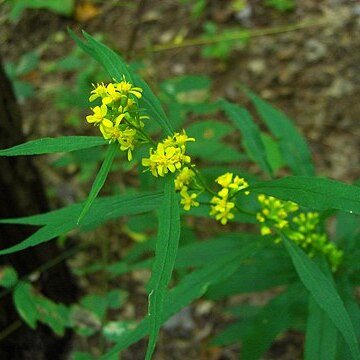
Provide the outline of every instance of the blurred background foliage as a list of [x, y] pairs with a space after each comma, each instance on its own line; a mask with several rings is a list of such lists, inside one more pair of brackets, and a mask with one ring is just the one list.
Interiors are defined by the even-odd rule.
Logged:
[[[146, 1], [4, 0], [0, 2], [1, 49], [6, 71], [12, 82], [23, 116], [23, 130], [28, 139], [65, 135], [95, 135], [94, 129], [84, 121], [89, 110], [88, 96], [92, 83], [111, 81], [101, 67], [77, 48], [66, 32], [68, 27], [78, 33], [83, 29], [105, 42], [125, 57], [150, 84], [161, 100], [175, 128], [185, 127], [190, 135], [197, 138], [197, 142], [189, 146], [189, 153], [205, 168], [204, 176], [212, 180], [221, 173], [233, 170], [253, 182], [261, 170], [253, 163], [241, 140], [221, 111], [218, 99], [223, 98], [249, 106], [249, 102], [240, 89], [244, 84], [280, 108], [294, 120], [301, 133], [308, 139], [318, 173], [350, 183], [359, 178], [360, 158], [359, 129], [360, 106], [356, 95], [360, 89], [359, 68], [360, 48], [360, 8], [357, 1], [325, 0], [232, 0], [220, 1], [210, 0]], [[146, 312], [146, 295], [142, 287], [149, 278], [147, 256], [153, 249], [156, 230], [155, 214], [132, 216], [85, 235], [77, 235], [79, 243], [75, 250], [68, 253], [68, 261], [84, 293], [77, 304], [67, 307], [55, 303], [33, 291], [33, 276], [23, 279], [12, 296], [23, 320], [33, 328], [37, 321], [45, 322], [56, 334], [61, 334], [70, 326], [82, 337], [77, 338], [73, 360], [96, 358], [104, 349], [104, 339], [110, 342], [116, 341], [125, 329], [134, 326], [131, 319], [140, 317]], [[207, 299], [195, 304], [192, 312], [184, 311], [171, 323], [165, 325], [165, 337], [180, 339], [169, 345], [164, 341], [160, 346], [164, 354], [175, 354], [180, 358], [185, 353], [188, 358], [215, 358], [239, 352], [235, 334], [243, 333], [243, 325], [238, 325], [213, 339], [214, 348], [209, 349], [202, 346], [203, 341], [234, 318], [255, 316], [260, 311], [271, 313], [283, 304], [269, 302], [280, 290], [268, 287], [290, 282], [294, 273], [283, 253], [265, 250], [259, 256], [257, 273], [245, 268], [232, 276], [221, 288], [211, 287]], [[54, 209], [85, 198], [104, 155], [104, 149], [98, 148], [36, 158], [45, 181], [47, 193]], [[123, 155], [118, 155], [103, 194], [107, 195], [152, 188], [154, 180], [124, 160]], [[181, 241], [184, 246], [199, 238], [209, 238], [223, 233], [225, 229], [202, 217], [208, 210], [200, 208], [193, 214], [200, 217], [186, 219]], [[304, 324], [299, 317], [297, 328], [276, 341], [265, 356], [277, 359], [300, 356], [303, 337], [297, 330], [303, 330]], [[276, 140], [264, 132], [262, 136], [269, 155], [268, 160], [274, 172], [280, 176], [288, 174]], [[3, 267], [0, 285], [7, 291], [17, 280], [17, 273], [10, 267]], [[213, 300], [226, 297], [225, 304], [229, 312], [224, 315]], [[253, 229], [250, 223], [230, 225], [230, 229], [238, 231]], [[189, 332], [197, 335], [196, 345], [182, 345], [182, 339], [189, 339]], [[271, 279], [264, 285], [252, 280], [265, 273]], [[67, 235], [56, 240], [61, 248], [70, 240]], [[187, 270], [179, 265], [175, 274], [179, 279]], [[136, 350], [132, 349], [124, 358], [136, 358]], [[281, 270], [267, 267], [268, 262], [279, 264]], [[271, 271], [284, 274], [285, 279], [271, 276]], [[300, 309], [303, 298], [299, 295], [296, 306]], [[355, 217], [348, 227], [356, 229]], [[240, 272], [243, 285], [238, 289]], [[224, 350], [216, 346], [231, 344]], [[262, 291], [254, 296], [244, 293]], [[143, 155], [140, 151], [134, 158], [140, 159]], [[258, 310], [263, 303], [268, 307]], [[101, 245], [106, 241], [109, 247]]]

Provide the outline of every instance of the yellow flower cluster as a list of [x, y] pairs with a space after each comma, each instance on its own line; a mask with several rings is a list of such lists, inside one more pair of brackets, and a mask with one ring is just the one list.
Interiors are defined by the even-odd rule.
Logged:
[[189, 192], [190, 189], [196, 188], [196, 184], [194, 180], [195, 174], [193, 170], [185, 165], [181, 170], [175, 179], [175, 190], [179, 192], [181, 197], [181, 203], [183, 206], [184, 210], [189, 211], [193, 207], [199, 207], [199, 202], [195, 200], [197, 199], [199, 194], [194, 192], [192, 193]]
[[157, 177], [159, 176], [164, 177], [169, 171], [173, 173], [178, 170], [179, 170], [186, 164], [190, 164], [191, 160], [190, 156], [186, 155], [186, 142], [191, 141], [195, 141], [195, 138], [189, 138], [186, 134], [184, 130], [182, 133], [174, 133], [174, 135], [168, 137], [161, 142], [157, 144], [156, 149], [151, 148], [149, 154], [149, 158], [142, 158], [142, 166], [148, 166], [153, 176]]
[[93, 114], [86, 117], [87, 122], [98, 126], [104, 138], [110, 142], [117, 141], [120, 145], [120, 150], [127, 152], [129, 162], [132, 158], [132, 152], [136, 144], [148, 141], [140, 130], [144, 125], [142, 120], [148, 118], [146, 115], [140, 115], [137, 100], [142, 97], [142, 89], [134, 86], [123, 78], [121, 82], [110, 83], [107, 85], [102, 84], [93, 85], [94, 87], [89, 98], [90, 103], [101, 98], [101, 105], [96, 106], [91, 108]]
[[[234, 213], [233, 215], [232, 210], [235, 206], [235, 202], [231, 201], [232, 197], [238, 192], [248, 187], [249, 186], [245, 179], [238, 176], [234, 177], [233, 173], [228, 172], [220, 176], [215, 180], [222, 188], [211, 200], [211, 208], [210, 215], [213, 216], [224, 225], [230, 220], [234, 218]], [[245, 195], [249, 195], [249, 191], [244, 191]]]
[[309, 255], [311, 257], [318, 253], [324, 254], [328, 259], [332, 269], [332, 271], [336, 271], [338, 267], [341, 263], [343, 258], [343, 251], [338, 249], [335, 244], [330, 242], [325, 232], [319, 230], [320, 217], [318, 212], [310, 212], [306, 213], [301, 213], [292, 219], [292, 228], [286, 231], [286, 235], [304, 249]]
[[[311, 258], [317, 253], [323, 253], [328, 259], [333, 271], [336, 271], [342, 260], [343, 256], [343, 251], [339, 250], [334, 243], [330, 243], [326, 233], [319, 229], [320, 218], [318, 212], [301, 212], [297, 215], [289, 219], [289, 215], [299, 210], [298, 204], [288, 201], [283, 201], [279, 199], [262, 194], [257, 197], [262, 207], [261, 212], [257, 213], [256, 218], [261, 224], [261, 235], [267, 235], [272, 233], [271, 227], [281, 229], [286, 236], [304, 249]], [[276, 244], [281, 241], [280, 237], [275, 239]]]
[[262, 223], [261, 228], [261, 234], [266, 235], [271, 234], [271, 230], [269, 226], [265, 224], [265, 222], [269, 223], [278, 229], [282, 229], [288, 226], [288, 220], [287, 220], [289, 213], [296, 212], [299, 208], [297, 204], [293, 202], [289, 201], [283, 201], [271, 196], [266, 196], [263, 194], [258, 195], [258, 200], [262, 207], [262, 212], [257, 213], [256, 217], [259, 222]]

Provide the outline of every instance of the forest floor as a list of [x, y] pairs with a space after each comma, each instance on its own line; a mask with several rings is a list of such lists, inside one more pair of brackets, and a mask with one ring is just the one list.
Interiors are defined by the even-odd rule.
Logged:
[[[179, 1], [163, 0], [131, 2], [111, 1], [77, 2], [76, 13], [69, 18], [43, 10], [26, 10], [16, 22], [9, 21], [8, 7], [2, 7], [0, 11], [0, 35], [1, 55], [7, 63], [19, 68], [26, 54], [35, 53], [37, 58], [31, 71], [20, 73], [16, 79], [31, 85], [31, 91], [19, 90], [19, 99], [24, 119], [24, 132], [28, 138], [81, 134], [83, 128], [69, 114], [68, 103], [58, 96], [57, 88], [74, 88], [78, 70], [58, 67], [59, 61], [74, 51], [75, 45], [67, 33], [67, 26], [79, 34], [82, 29], [93, 35], [101, 35], [102, 40], [130, 60], [142, 61], [145, 66], [143, 74], [148, 82], [156, 89], [159, 82], [176, 76], [193, 74], [206, 75], [212, 80], [212, 98], [224, 97], [238, 104], [245, 101], [238, 84], [245, 84], [261, 96], [285, 112], [309, 142], [318, 174], [351, 183], [360, 178], [360, 4], [354, 0], [300, 0], [293, 11], [283, 12], [264, 6], [261, 0], [251, 0], [239, 11], [234, 6], [235, 1], [211, 1], [197, 18], [190, 15], [190, 6]], [[206, 340], [228, 322], [214, 303], [204, 301], [185, 311], [164, 329], [155, 359], [237, 359], [239, 350], [238, 346], [223, 348], [206, 348]], [[204, 45], [197, 44], [206, 22], [212, 22], [220, 31], [232, 28], [246, 29], [253, 33], [248, 43], [237, 42], [230, 46], [229, 55], [221, 59], [204, 57]], [[52, 172], [40, 159], [40, 165], [48, 177], [47, 182], [62, 199], [61, 203], [68, 203], [86, 196], [86, 190], [72, 180], [73, 169], [68, 169], [63, 173]], [[295, 332], [288, 332], [277, 340], [266, 355], [266, 359], [301, 359], [303, 336]], [[141, 359], [146, 342], [141, 342], [123, 354], [123, 359]], [[248, 295], [251, 301], [267, 301], [272, 292], [260, 296]], [[126, 311], [136, 314], [133, 303]], [[89, 278], [82, 286], [92, 286]], [[84, 117], [88, 111], [81, 109], [80, 114]], [[193, 44], [187, 44], [189, 39], [195, 39]], [[78, 342], [80, 348], [88, 345]]]

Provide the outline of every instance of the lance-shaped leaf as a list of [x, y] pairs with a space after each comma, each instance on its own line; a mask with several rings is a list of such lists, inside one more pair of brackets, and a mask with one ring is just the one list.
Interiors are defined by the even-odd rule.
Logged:
[[110, 170], [116, 153], [118, 150], [118, 145], [119, 144], [115, 143], [110, 145], [108, 151], [106, 155], [103, 163], [95, 179], [88, 197], [86, 201], [78, 219], [78, 225], [86, 214], [103, 186]]
[[261, 133], [258, 127], [253, 120], [249, 112], [244, 108], [234, 104], [232, 104], [224, 100], [221, 101], [224, 110], [227, 115], [241, 131], [243, 136], [243, 144], [247, 152], [253, 159], [264, 171], [270, 175], [272, 175], [272, 170], [267, 160], [265, 148], [261, 138]]
[[116, 53], [99, 41], [98, 41], [84, 31], [83, 32], [86, 42], [83, 41], [70, 30], [69, 31], [71, 36], [79, 46], [83, 50], [100, 63], [108, 73], [111, 78], [117, 81], [121, 81], [124, 74], [127, 81], [131, 81], [134, 85], [143, 88], [143, 96], [140, 101], [140, 104], [143, 103], [146, 112], [153, 120], [158, 122], [159, 126], [169, 135], [173, 133], [173, 128], [166, 115], [158, 99], [144, 80], [132, 70], [130, 66], [127, 65], [120, 55]]
[[248, 190], [257, 193], [262, 193], [276, 197], [285, 200], [291, 200], [303, 206], [320, 210], [333, 209], [341, 210], [347, 212], [360, 214], [360, 187], [339, 182], [331, 179], [316, 177], [294, 176], [280, 179], [257, 183]]
[[[169, 291], [164, 300], [164, 309], [162, 321], [164, 323], [168, 318], [176, 313], [196, 299], [202, 296], [206, 291], [209, 285], [218, 283], [232, 275], [243, 261], [251, 256], [257, 251], [259, 243], [253, 243], [246, 246], [239, 245], [239, 249], [230, 253], [225, 256], [214, 259], [206, 266], [191, 273], [182, 279], [178, 286]], [[138, 326], [138, 327], [124, 335], [116, 345], [108, 352], [101, 357], [101, 359], [110, 359], [117, 353], [146, 336], [149, 332], [149, 325], [150, 327], [149, 317], [146, 317]]]
[[[145, 192], [140, 194], [122, 195], [117, 195], [97, 198], [94, 202], [82, 225], [83, 227], [92, 225], [95, 223], [102, 223], [108, 220], [116, 218], [123, 215], [128, 215], [137, 214], [153, 210], [159, 207], [164, 193], [160, 192], [145, 193]], [[53, 223], [64, 221], [71, 221], [75, 228], [76, 222], [73, 220], [78, 218], [85, 203], [76, 203], [65, 207], [42, 214], [33, 215], [25, 217], [6, 219], [1, 219], [0, 223], [9, 224], [36, 225], [50, 225]]]
[[17, 145], [13, 147], [6, 149], [0, 150], [0, 156], [8, 156], [31, 155], [35, 155], [52, 153], [63, 152], [69, 152], [98, 146], [106, 144], [106, 142], [103, 137], [87, 136], [68, 136], [64, 137], [50, 138], [45, 138], [34, 140], [29, 141], [25, 143]]
[[159, 227], [155, 252], [155, 258], [152, 269], [152, 275], [150, 280], [149, 307], [150, 337], [145, 359], [151, 359], [156, 343], [161, 324], [162, 324], [164, 300], [168, 284], [171, 278], [172, 271], [175, 263], [177, 253], [180, 234], [180, 216], [178, 200], [175, 192], [173, 176], [167, 176], [165, 184], [163, 203], [159, 212]]
[[[0, 255], [12, 253], [43, 243], [57, 237], [70, 231], [77, 227], [77, 221], [84, 204], [74, 204], [65, 208], [44, 214], [37, 215], [26, 218], [12, 219], [6, 219], [0, 222], [5, 223], [39, 225], [45, 225], [29, 237], [20, 243], [0, 251]], [[93, 205], [90, 209], [88, 215], [83, 219], [82, 227], [87, 227], [95, 225], [99, 225], [108, 220], [117, 218], [120, 216], [137, 214], [153, 210], [157, 208], [161, 202], [162, 198], [162, 193], [147, 193], [145, 194], [136, 194], [121, 196], [115, 196], [102, 198], [95, 200]]]
[[358, 342], [354, 328], [350, 318], [342, 300], [339, 295], [332, 282], [318, 267], [298, 246], [281, 234], [282, 239], [289, 254], [300, 279], [304, 285], [311, 294], [314, 300], [317, 304], [326, 314], [331, 320], [343, 336], [345, 341], [348, 346], [354, 360], [360, 359], [360, 354]]
[[242, 339], [241, 359], [248, 360], [258, 360], [264, 352], [268, 349], [278, 334], [290, 327], [292, 323], [292, 309], [298, 307], [299, 302], [299, 298], [303, 297], [305, 290], [303, 286], [297, 282], [288, 288], [281, 294], [273, 299], [257, 313], [252, 319]]
[[265, 101], [260, 98], [254, 93], [246, 88], [242, 88], [254, 105], [261, 118], [265, 123], [269, 129], [279, 142], [282, 155], [288, 166], [291, 168], [295, 175], [314, 175], [315, 171], [313, 166], [310, 152], [307, 143], [294, 126], [291, 121], [286, 115]]
[[322, 360], [334, 360], [336, 355], [337, 339], [337, 329], [334, 324], [327, 315], [318, 305], [311, 295], [309, 298], [309, 314], [307, 322], [305, 349], [305, 360], [311, 360], [315, 359]]

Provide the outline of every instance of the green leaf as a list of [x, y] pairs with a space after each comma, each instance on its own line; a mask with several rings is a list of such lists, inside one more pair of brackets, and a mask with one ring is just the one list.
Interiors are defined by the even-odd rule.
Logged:
[[94, 313], [100, 320], [104, 320], [106, 312], [107, 304], [107, 299], [103, 296], [98, 295], [94, 294], [91, 294], [84, 296], [80, 301], [81, 306], [86, 309]]
[[351, 252], [358, 248], [357, 244], [360, 238], [360, 218], [358, 215], [341, 212], [337, 214], [336, 219], [336, 233], [335, 235], [336, 241], [345, 252]]
[[285, 165], [282, 155], [281, 155], [278, 142], [274, 140], [271, 136], [266, 133], [261, 133], [260, 137], [264, 145], [267, 157], [268, 162], [274, 173], [278, 170]]
[[28, 8], [36, 9], [39, 8], [43, 8], [65, 16], [70, 16], [74, 9], [74, 0], [30, 0], [32, 1], [26, 0], [13, 0], [14, 4], [13, 3], [11, 9], [9, 19], [14, 22], [18, 21], [23, 11]]
[[105, 69], [111, 78], [121, 82], [123, 74], [126, 79], [136, 86], [143, 88], [143, 96], [140, 101], [140, 104], [143, 103], [147, 114], [158, 123], [161, 128], [169, 135], [173, 133], [173, 128], [166, 116], [159, 101], [145, 81], [132, 70], [124, 61], [122, 57], [106, 46], [99, 41], [96, 40], [84, 31], [83, 32], [86, 42], [83, 41], [78, 37], [69, 29], [69, 32], [71, 36], [81, 49], [98, 61]]
[[115, 155], [118, 150], [118, 145], [119, 144], [115, 143], [110, 145], [108, 151], [106, 155], [103, 163], [95, 179], [88, 197], [86, 201], [78, 219], [78, 225], [85, 216], [89, 210], [91, 206], [104, 184], [112, 165]]
[[99, 146], [107, 143], [104, 139], [100, 137], [90, 136], [68, 136], [64, 137], [50, 138], [45, 138], [34, 140], [29, 141], [25, 143], [6, 149], [0, 150], [0, 156], [8, 156], [31, 155], [35, 155], [52, 153], [63, 152], [67, 152]]
[[239, 242], [243, 246], [256, 242], [258, 243], [263, 242], [263, 237], [260, 235], [249, 234], [243, 233], [245, 234], [232, 234], [220, 236], [214, 239], [209, 239], [204, 241], [192, 243], [179, 248], [176, 260], [175, 267], [177, 269], [191, 267], [198, 267], [207, 265], [210, 259], [212, 259], [225, 256], [239, 249]]
[[0, 268], [0, 286], [7, 288], [11, 288], [12, 287], [17, 283], [18, 279], [18, 275], [16, 271], [13, 267], [9, 266], [5, 266]]
[[[227, 278], [235, 272], [241, 262], [254, 254], [257, 250], [258, 244], [250, 244], [241, 248], [224, 257], [219, 257], [213, 260], [209, 265], [202, 268], [191, 273], [182, 279], [178, 286], [169, 291], [164, 300], [164, 310], [162, 320], [163, 323], [170, 317], [192, 302], [194, 300], [202, 296], [206, 291], [209, 285], [217, 283]], [[127, 333], [116, 345], [116, 346], [107, 353], [100, 359], [110, 359], [110, 357], [139, 340], [148, 334], [149, 330], [149, 318], [147, 317], [139, 324], [137, 328], [132, 331]]]
[[[339, 290], [341, 293], [346, 308], [349, 314], [350, 318], [352, 322], [358, 338], [360, 337], [360, 311], [359, 304], [356, 298], [356, 293], [354, 290], [354, 285], [350, 281], [347, 273], [344, 272], [337, 280], [337, 284], [340, 288]], [[348, 347], [343, 339], [344, 338], [338, 338], [337, 357], [339, 359], [350, 359], [351, 357]]]
[[301, 281], [311, 294], [318, 305], [327, 315], [332, 321], [344, 338], [351, 352], [353, 359], [360, 360], [360, 353], [356, 334], [353, 325], [349, 316], [341, 299], [329, 278], [324, 275], [313, 261], [311, 261], [305, 253], [296, 245], [282, 234], [281, 235], [283, 241]]
[[223, 109], [227, 115], [241, 131], [243, 136], [243, 145], [247, 152], [253, 159], [264, 171], [270, 175], [272, 175], [272, 170], [267, 160], [265, 148], [263, 143], [261, 139], [261, 134], [259, 128], [253, 120], [249, 112], [244, 108], [226, 101], [222, 100]]
[[34, 304], [35, 304], [38, 314], [38, 320], [43, 323], [49, 326], [57, 335], [62, 336], [64, 335], [65, 329], [70, 323], [69, 314], [69, 310], [66, 306], [62, 304], [58, 304], [43, 296], [39, 294], [32, 294]]
[[336, 355], [337, 335], [337, 329], [334, 324], [325, 313], [317, 304], [311, 295], [309, 298], [309, 313], [306, 332], [305, 353], [304, 360], [311, 360], [315, 359], [320, 360], [334, 360]]
[[342, 183], [331, 179], [315, 177], [295, 176], [291, 176], [280, 179], [257, 183], [248, 189], [255, 193], [262, 193], [276, 197], [285, 200], [291, 200], [303, 206], [319, 210], [334, 209], [340, 210], [352, 213], [360, 214], [360, 188], [356, 186]]
[[241, 359], [248, 360], [258, 360], [264, 352], [268, 349], [278, 334], [290, 327], [292, 322], [292, 309], [297, 307], [299, 298], [301, 298], [303, 286], [297, 283], [287, 289], [281, 294], [272, 300], [253, 317], [242, 339]]
[[265, 101], [260, 98], [254, 93], [246, 88], [242, 88], [254, 105], [261, 118], [278, 141], [284, 160], [294, 173], [296, 175], [306, 175], [311, 176], [315, 174], [310, 152], [306, 142], [292, 123], [291, 120], [286, 117], [286, 115]]
[[[77, 220], [83, 206], [82, 204], [74, 204], [65, 208], [44, 214], [17, 219], [7, 219], [0, 221], [3, 223], [25, 224], [38, 225], [46, 225], [40, 229], [22, 242], [11, 247], [0, 251], [0, 255], [12, 253], [43, 243], [68, 232], [77, 227]], [[124, 215], [130, 215], [150, 211], [156, 209], [161, 202], [162, 194], [158, 193], [147, 193], [143, 194], [134, 194], [130, 195], [106, 197], [95, 200], [95, 201], [88, 214], [84, 219], [82, 224], [82, 228], [101, 224], [108, 220], [117, 218]]]
[[155, 252], [155, 258], [152, 269], [152, 275], [150, 280], [149, 306], [150, 337], [146, 354], [146, 359], [151, 359], [162, 322], [162, 316], [165, 296], [167, 287], [170, 280], [177, 253], [180, 234], [180, 217], [178, 200], [175, 192], [174, 183], [174, 176], [167, 176], [165, 184], [163, 204], [160, 209], [159, 216], [159, 227]]
[[20, 316], [32, 329], [36, 329], [36, 323], [38, 319], [38, 313], [33, 299], [32, 288], [30, 284], [20, 281], [16, 287], [13, 293], [13, 297], [16, 309]]
[[107, 306], [111, 309], [119, 309], [124, 303], [128, 295], [126, 291], [118, 289], [114, 289], [107, 292], [106, 296]]
[[76, 351], [71, 354], [71, 360], [94, 360], [94, 357], [89, 353], [84, 352], [80, 352]]
[[190, 143], [187, 150], [190, 156], [198, 157], [206, 161], [217, 162], [223, 162], [240, 161], [245, 159], [245, 157], [232, 147], [229, 145], [221, 141], [221, 138], [228, 134], [232, 131], [232, 127], [227, 124], [212, 120], [205, 121], [201, 121], [191, 124], [187, 129], [187, 134], [195, 138], [197, 142]]
[[25, 240], [11, 247], [4, 249], [0, 251], [0, 255], [4, 255], [20, 251], [26, 249], [26, 248], [35, 246], [54, 238], [64, 234], [76, 227], [76, 223], [73, 221], [67, 221], [63, 218], [63, 222], [59, 222], [44, 226]]
[[[250, 259], [245, 263], [239, 266], [238, 270], [230, 277], [219, 284], [210, 287], [205, 297], [213, 300], [217, 300], [241, 293], [258, 292], [277, 286], [293, 283], [297, 276], [287, 253], [278, 248], [272, 249], [268, 249], [264, 248], [259, 250], [256, 254], [254, 258]], [[260, 241], [264, 241], [263, 237]]]

